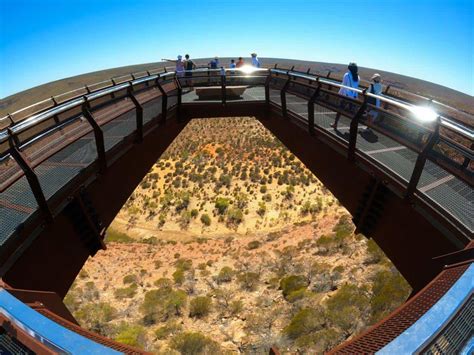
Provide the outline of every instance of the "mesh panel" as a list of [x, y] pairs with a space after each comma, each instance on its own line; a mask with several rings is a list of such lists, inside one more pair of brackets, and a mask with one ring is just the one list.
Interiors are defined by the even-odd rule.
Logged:
[[13, 179], [24, 173], [14, 159], [9, 155], [4, 156], [0, 163], [0, 191], [4, 190], [9, 183], [10, 183], [10, 179]]
[[36, 201], [27, 181], [25, 176], [23, 176], [4, 191], [0, 193], [0, 245], [3, 245], [19, 226], [27, 220], [29, 216], [33, 214], [38, 208]]
[[162, 99], [161, 97], [157, 98], [157, 99], [149, 101], [144, 104], [143, 105], [143, 124], [145, 124], [149, 122], [153, 119], [157, 117], [161, 114], [162, 110]]
[[126, 137], [133, 133], [136, 129], [136, 110], [134, 109], [119, 116], [101, 127], [103, 131], [104, 137], [104, 142], [106, 152], [119, 143]]
[[279, 90], [270, 88], [269, 92], [270, 96], [270, 101], [278, 105], [279, 106], [281, 106], [281, 99], [280, 92]]
[[97, 155], [96, 146], [93, 134], [91, 133], [70, 145], [61, 151], [47, 159], [35, 169], [37, 175], [46, 199], [48, 199], [66, 185], [85, 168], [97, 159]]
[[286, 78], [272, 76], [269, 82], [269, 84], [270, 88], [278, 90], [281, 90], [285, 84], [287, 80]]
[[287, 92], [286, 94], [287, 110], [304, 117], [307, 118], [308, 116], [307, 111], [308, 113], [308, 101], [293, 94]]
[[472, 232], [474, 229], [474, 189], [459, 179], [454, 177], [453, 178], [438, 185], [424, 192], [425, 194], [435, 201], [454, 216]]
[[35, 353], [20, 343], [15, 339], [11, 337], [6, 333], [2, 333], [4, 334], [0, 334], [0, 352], [1, 354], [10, 355], [8, 354], [15, 355], [34, 355]]
[[464, 346], [474, 335], [474, 297], [471, 295], [468, 300], [463, 306], [459, 312], [447, 326], [438, 334], [433, 342], [421, 352], [424, 354], [432, 354], [443, 355], [460, 353]]

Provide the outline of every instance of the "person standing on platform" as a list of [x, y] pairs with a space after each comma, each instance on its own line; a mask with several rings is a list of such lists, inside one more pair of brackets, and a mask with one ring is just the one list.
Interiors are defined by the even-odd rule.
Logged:
[[[377, 95], [381, 95], [382, 91], [381, 76], [376, 72], [371, 78], [372, 83], [370, 85], [367, 91], [369, 93]], [[375, 109], [369, 109], [368, 114], [368, 122], [373, 124], [378, 116], [378, 111]], [[371, 97], [368, 97], [367, 103], [372, 105], [379, 109], [380, 106], [380, 99]], [[370, 127], [367, 127], [366, 131], [371, 133]]]
[[218, 69], [219, 65], [219, 60], [217, 56], [209, 63], [210, 69]]
[[186, 54], [185, 57], [185, 77], [187, 78], [186, 82], [188, 86], [192, 86], [191, 78], [192, 76], [192, 69], [193, 71], [196, 67], [195, 63], [191, 60], [189, 54]]
[[182, 77], [184, 76], [185, 66], [184, 66], [185, 64], [183, 60], [181, 55], [178, 55], [178, 59], [176, 62], [176, 70], [175, 70], [178, 77]]
[[[356, 63], [351, 62], [348, 66], [348, 72], [344, 73], [342, 84], [348, 88], [342, 87], [340, 89], [338, 93], [343, 96], [349, 97], [355, 99], [358, 97], [358, 93], [350, 89], [349, 88], [352, 88], [358, 89], [360, 78], [358, 74], [358, 67]], [[337, 114], [335, 121], [331, 126], [335, 129], [337, 129], [338, 122], [341, 114]], [[341, 101], [341, 108], [344, 109], [345, 105], [345, 101]], [[352, 109], [352, 105], [349, 103], [350, 110]]]
[[257, 54], [256, 53], [252, 53], [251, 55], [252, 59], [251, 57], [252, 65], [253, 67], [260, 68], [260, 63], [257, 57]]
[[243, 66], [244, 64], [245, 66], [245, 63], [242, 57], [239, 57], [238, 60], [237, 64], [236, 62], [236, 67], [239, 68]]
[[234, 59], [231, 59], [231, 61], [229, 65], [230, 70], [231, 68], [230, 73], [232, 75], [236, 74], [235, 73], [236, 64]]

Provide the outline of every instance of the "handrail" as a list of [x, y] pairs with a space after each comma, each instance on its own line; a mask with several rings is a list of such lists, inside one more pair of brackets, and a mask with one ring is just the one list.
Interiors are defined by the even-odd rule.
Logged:
[[[410, 112], [416, 110], [419, 106], [408, 103], [383, 95], [378, 95], [366, 92], [366, 90], [352, 88], [335, 81], [326, 79], [319, 76], [295, 71], [272, 68], [254, 68], [249, 72], [242, 68], [223, 68], [227, 72], [242, 72], [248, 76], [252, 76], [254, 72], [262, 72], [282, 74], [290, 77], [299, 78], [315, 82], [319, 79], [319, 83], [350, 90], [359, 94], [379, 99], [381, 101]], [[82, 96], [67, 101], [45, 111], [32, 116], [11, 127], [12, 133], [17, 134], [53, 116], [80, 105], [85, 101]], [[85, 95], [88, 100], [93, 100], [126, 88], [130, 86], [134, 86], [142, 83], [176, 75], [177, 73], [173, 71], [167, 71], [146, 76], [140, 78], [97, 90]], [[461, 135], [470, 140], [474, 140], [474, 130], [459, 123], [442, 116], [439, 124]], [[220, 72], [221, 69], [198, 68], [187, 72], [199, 73]], [[4, 142], [8, 136], [5, 130], [0, 132], [0, 142]], [[43, 103], [50, 99], [39, 101]], [[103, 81], [97, 84], [108, 82]], [[16, 112], [24, 111], [23, 109]], [[29, 107], [35, 106], [31, 104]]]
[[[355, 92], [362, 95], [366, 95], [380, 100], [389, 104], [408, 111], [413, 112], [415, 108], [420, 107], [420, 106], [398, 100], [382, 95], [378, 95], [366, 92], [363, 90], [350, 87], [341, 84], [337, 82], [321, 78], [320, 78], [319, 82], [325, 84], [341, 88]], [[442, 116], [441, 117], [440, 125], [456, 132], [471, 140], [474, 140], [474, 131], [468, 127], [464, 126], [459, 123]], [[280, 69], [270, 69], [270, 72], [273, 72], [307, 80], [316, 81], [317, 76], [312, 76], [308, 74], [304, 74], [297, 72], [288, 71]]]

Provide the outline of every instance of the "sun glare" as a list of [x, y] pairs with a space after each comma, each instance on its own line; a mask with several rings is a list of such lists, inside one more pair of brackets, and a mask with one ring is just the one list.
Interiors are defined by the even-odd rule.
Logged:
[[438, 113], [432, 109], [428, 107], [424, 106], [412, 106], [410, 110], [412, 111], [415, 117], [419, 120], [423, 122], [432, 122], [436, 120], [438, 116]]
[[244, 74], [251, 74], [259, 70], [258, 68], [249, 65], [245, 65], [238, 69]]

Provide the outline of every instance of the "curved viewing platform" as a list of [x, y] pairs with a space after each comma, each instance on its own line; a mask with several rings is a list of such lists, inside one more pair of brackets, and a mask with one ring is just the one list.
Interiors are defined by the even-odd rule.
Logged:
[[[344, 171], [358, 171], [361, 175], [353, 181], [364, 181], [365, 186], [354, 186], [342, 175], [334, 185], [339, 198], [347, 196], [346, 208], [351, 212], [357, 231], [369, 237], [382, 235], [385, 227], [398, 223], [403, 230], [417, 229], [433, 232], [433, 245], [429, 245], [431, 236], [425, 235], [415, 243], [416, 249], [405, 266], [403, 244], [392, 250], [406, 277], [416, 261], [412, 256], [419, 252], [424, 263], [430, 261], [429, 267], [420, 265], [419, 275], [413, 275], [410, 281], [418, 293], [397, 311], [351, 342], [339, 346], [334, 352], [369, 352], [394, 353], [398, 350], [435, 352], [439, 349], [469, 350], [467, 342], [472, 336], [472, 299], [472, 273], [474, 221], [474, 118], [463, 112], [416, 94], [388, 88], [380, 95], [371, 94], [366, 87], [353, 90], [328, 75], [275, 66], [270, 68], [212, 69], [200, 68], [182, 75], [166, 68], [122, 76], [56, 96], [0, 118], [0, 273], [9, 284], [28, 270], [25, 260], [35, 254], [36, 239], [63, 222], [61, 216], [67, 216], [76, 225], [87, 226], [76, 231], [89, 256], [105, 246], [103, 239], [111, 218], [117, 211], [104, 218], [87, 190], [122, 161], [141, 152], [151, 160], [157, 157], [144, 145], [149, 136], [148, 148], [157, 144], [164, 149], [190, 118], [254, 115], [309, 165], [317, 153], [310, 144], [326, 149], [340, 159], [332, 167], [329, 160], [323, 169], [315, 163], [313, 171], [333, 169], [323, 176], [336, 176]], [[456, 316], [463, 313], [462, 336], [450, 338], [442, 332], [451, 332]], [[73, 280], [74, 270], [65, 277], [60, 289], [51, 290], [61, 295]], [[356, 98], [338, 95], [341, 88], [358, 93]], [[61, 260], [66, 260], [74, 250], [65, 246], [61, 251]], [[414, 219], [379, 223], [384, 218], [402, 218], [405, 214]], [[382, 248], [388, 253], [398, 241], [392, 240]], [[161, 141], [159, 134], [167, 129], [173, 132]], [[120, 351], [129, 352], [111, 344], [104, 344]], [[380, 106], [374, 105], [372, 99], [379, 100]], [[4, 294], [8, 302], [17, 303]], [[332, 126], [337, 118], [337, 129]], [[429, 329], [423, 326], [431, 322]]]

